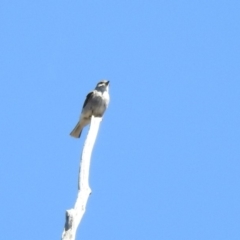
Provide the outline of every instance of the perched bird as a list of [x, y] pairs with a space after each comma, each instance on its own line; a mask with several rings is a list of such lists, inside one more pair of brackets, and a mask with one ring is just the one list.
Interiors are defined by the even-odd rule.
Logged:
[[72, 137], [79, 138], [81, 134], [83, 128], [90, 123], [90, 122], [92, 115], [96, 117], [102, 117], [105, 111], [108, 106], [110, 100], [109, 93], [109, 81], [105, 80], [101, 80], [96, 86], [95, 89], [86, 96], [86, 99], [83, 105], [82, 111], [80, 117], [80, 118], [77, 124], [70, 134]]

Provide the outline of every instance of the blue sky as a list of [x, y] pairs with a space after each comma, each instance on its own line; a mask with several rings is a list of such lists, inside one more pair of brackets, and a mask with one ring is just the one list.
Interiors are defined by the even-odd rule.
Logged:
[[92, 157], [90, 179], [92, 191], [83, 220], [78, 230], [78, 239], [141, 240], [155, 239], [174, 240], [240, 240], [240, 149], [239, 111], [240, 95], [240, 1], [160, 1], [108, 1], [10, 1], [2, 0], [0, 6], [0, 79], [0, 95], [2, 114], [0, 120], [1, 130], [0, 141], [1, 147], [0, 192], [2, 235], [4, 239], [60, 239], [63, 228], [65, 211], [74, 205], [77, 191], [77, 178], [80, 156], [87, 128], [79, 140], [73, 139], [68, 135], [77, 122], [86, 95], [100, 79], [110, 79], [111, 102], [102, 122]]

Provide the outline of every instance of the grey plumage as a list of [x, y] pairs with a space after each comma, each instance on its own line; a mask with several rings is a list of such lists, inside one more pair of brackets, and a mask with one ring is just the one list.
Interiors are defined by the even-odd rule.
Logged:
[[86, 96], [86, 99], [83, 105], [82, 111], [80, 117], [80, 118], [77, 124], [70, 134], [72, 137], [79, 138], [81, 134], [83, 128], [90, 123], [90, 122], [92, 115], [96, 117], [102, 117], [105, 111], [108, 106], [110, 99], [108, 89], [109, 91], [109, 81], [105, 80], [101, 80], [97, 85], [95, 89]]

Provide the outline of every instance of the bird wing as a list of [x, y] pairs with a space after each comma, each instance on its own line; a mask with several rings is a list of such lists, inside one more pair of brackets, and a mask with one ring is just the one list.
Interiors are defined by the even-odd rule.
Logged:
[[83, 105], [83, 109], [85, 107], [88, 102], [89, 101], [93, 98], [94, 94], [94, 91], [91, 92], [87, 95]]

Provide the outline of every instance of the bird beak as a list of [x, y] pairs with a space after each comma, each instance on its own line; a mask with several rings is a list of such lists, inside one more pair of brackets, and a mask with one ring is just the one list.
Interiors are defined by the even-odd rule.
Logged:
[[110, 81], [107, 81], [107, 87], [109, 85]]

